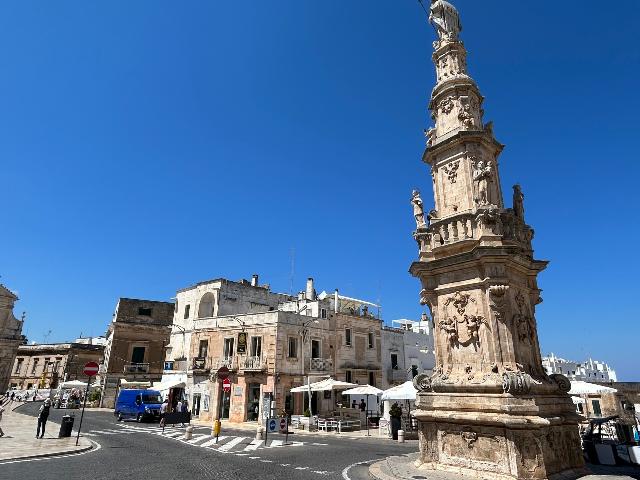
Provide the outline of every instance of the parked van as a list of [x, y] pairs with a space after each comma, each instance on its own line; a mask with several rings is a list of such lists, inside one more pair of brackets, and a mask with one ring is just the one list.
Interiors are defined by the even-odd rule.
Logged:
[[125, 389], [120, 391], [115, 405], [114, 414], [120, 421], [127, 418], [134, 418], [138, 423], [147, 420], [159, 421], [160, 411], [162, 400], [160, 393], [155, 390]]

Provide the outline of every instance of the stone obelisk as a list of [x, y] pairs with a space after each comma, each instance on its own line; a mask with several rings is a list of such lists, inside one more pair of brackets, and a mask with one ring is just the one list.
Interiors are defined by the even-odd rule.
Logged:
[[419, 246], [419, 259], [410, 266], [410, 273], [421, 280], [421, 303], [428, 305], [433, 318], [436, 349], [436, 368], [433, 375], [419, 374], [414, 380], [418, 393], [416, 417], [420, 420], [420, 468], [456, 471], [481, 477], [511, 479], [545, 479], [561, 473], [578, 472], [583, 466], [577, 424], [579, 417], [568, 394], [570, 383], [563, 375], [547, 375], [542, 367], [534, 307], [542, 301], [536, 278], [548, 262], [534, 259], [532, 247], [533, 229], [525, 223], [523, 197], [519, 185], [514, 186], [513, 207], [505, 209], [498, 170], [498, 157], [504, 147], [494, 138], [491, 123], [483, 124], [482, 96], [474, 80], [468, 75], [465, 48], [459, 37], [461, 25], [457, 10], [448, 1], [436, 0], [431, 3], [430, 20], [438, 34], [433, 55], [437, 80], [429, 105], [436, 126], [426, 132], [427, 146], [422, 159], [431, 169], [435, 206], [425, 217], [419, 192], [413, 191], [412, 203], [417, 226], [414, 236]]

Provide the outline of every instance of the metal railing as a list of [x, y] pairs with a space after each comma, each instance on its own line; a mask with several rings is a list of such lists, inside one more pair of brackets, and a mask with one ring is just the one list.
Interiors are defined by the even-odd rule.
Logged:
[[125, 364], [123, 369], [124, 373], [148, 373], [149, 371], [149, 363], [131, 363], [129, 364]]
[[247, 370], [260, 371], [266, 369], [266, 359], [262, 357], [258, 356], [249, 356], [241, 359], [240, 364], [240, 368], [243, 370]]
[[309, 361], [309, 371], [313, 371], [325, 372], [333, 369], [333, 359], [314, 358], [310, 358]]

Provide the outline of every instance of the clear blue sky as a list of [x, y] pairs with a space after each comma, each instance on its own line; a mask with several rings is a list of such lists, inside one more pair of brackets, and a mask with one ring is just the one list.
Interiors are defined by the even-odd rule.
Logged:
[[[15, 313], [27, 311], [26, 334], [37, 342], [51, 328], [51, 341], [104, 332], [119, 296], [169, 300], [178, 288], [219, 276], [237, 279], [257, 273], [277, 291], [289, 291], [290, 251], [295, 248], [295, 289], [302, 289], [306, 276], [315, 276], [319, 288], [381, 301], [385, 320], [419, 317], [419, 283], [406, 272], [418, 252], [411, 234], [414, 224], [409, 200], [412, 187], [420, 188], [428, 208], [432, 202], [429, 170], [419, 161], [424, 147], [422, 129], [431, 125], [426, 107], [434, 80], [430, 49], [434, 34], [416, 1], [275, 0], [177, 2], [156, 0], [95, 2], [4, 2], [0, 7], [0, 171], [3, 214], [0, 241], [0, 280], [21, 295]], [[500, 161], [504, 192], [515, 182], [522, 183], [528, 222], [535, 228], [536, 257], [552, 261], [539, 279], [545, 302], [536, 310], [543, 350], [580, 361], [588, 355], [612, 363], [623, 380], [640, 380], [637, 365], [638, 236], [640, 232], [637, 189], [640, 174], [638, 149], [640, 56], [637, 35], [640, 1], [622, 0], [606, 13], [600, 1], [541, 2], [457, 0], [471, 72], [485, 96], [486, 120], [494, 120], [497, 139], [507, 145]]]

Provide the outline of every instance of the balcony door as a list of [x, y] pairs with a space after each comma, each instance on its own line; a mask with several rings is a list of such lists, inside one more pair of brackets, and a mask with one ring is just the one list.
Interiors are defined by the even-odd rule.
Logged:
[[136, 346], [132, 348], [131, 363], [134, 364], [139, 364], [144, 363], [144, 360], [146, 347], [140, 346]]
[[261, 351], [262, 337], [256, 336], [252, 337], [251, 338], [251, 342], [250, 355], [254, 357], [261, 357]]
[[312, 359], [316, 359], [321, 358], [321, 352], [320, 341], [318, 340], [312, 340], [311, 343], [311, 357]]
[[225, 338], [224, 341], [223, 354], [225, 359], [229, 359], [233, 357], [234, 353], [234, 338]]

